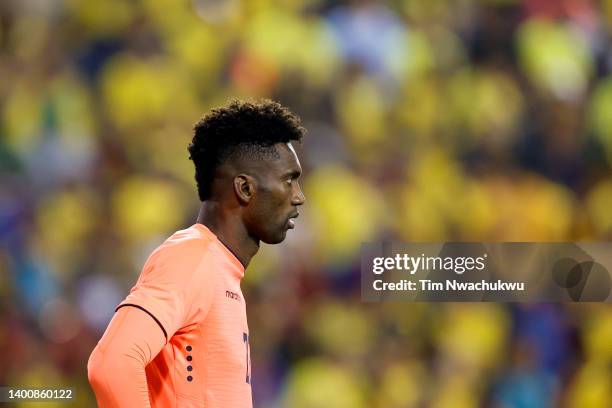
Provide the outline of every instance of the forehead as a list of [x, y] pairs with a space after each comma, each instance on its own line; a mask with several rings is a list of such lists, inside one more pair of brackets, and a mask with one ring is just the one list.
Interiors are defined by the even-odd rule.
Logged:
[[279, 157], [278, 159], [269, 161], [267, 166], [269, 170], [273, 171], [275, 173], [285, 173], [294, 171], [301, 172], [301, 166], [293, 145], [289, 142], [290, 143], [277, 143], [274, 147]]

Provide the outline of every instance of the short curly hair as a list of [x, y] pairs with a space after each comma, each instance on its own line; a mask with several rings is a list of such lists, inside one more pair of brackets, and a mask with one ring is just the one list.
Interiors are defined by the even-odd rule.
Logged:
[[188, 149], [190, 155], [189, 159], [195, 163], [195, 179], [197, 184], [198, 194], [201, 201], [209, 200], [212, 194], [212, 184], [216, 168], [230, 157], [242, 157], [246, 159], [269, 158], [275, 157], [276, 151], [271, 147], [277, 143], [287, 143], [291, 141], [300, 141], [305, 133], [305, 129], [300, 124], [300, 119], [285, 107], [276, 102], [267, 99], [263, 99], [256, 102], [234, 100], [224, 107], [213, 109], [195, 124], [193, 137]]

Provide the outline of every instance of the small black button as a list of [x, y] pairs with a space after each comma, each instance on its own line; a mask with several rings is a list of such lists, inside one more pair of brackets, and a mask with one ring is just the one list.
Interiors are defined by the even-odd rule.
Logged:
[[193, 367], [191, 366], [187, 366], [187, 370], [190, 371], [194, 370], [193, 369]]
[[192, 376], [188, 376], [187, 379], [190, 383], [193, 379], [193, 377]]
[[192, 347], [189, 345], [187, 346], [186, 347], [187, 352], [188, 351], [192, 351]]
[[189, 355], [186, 357], [187, 361], [192, 361], [192, 357], [193, 356]]

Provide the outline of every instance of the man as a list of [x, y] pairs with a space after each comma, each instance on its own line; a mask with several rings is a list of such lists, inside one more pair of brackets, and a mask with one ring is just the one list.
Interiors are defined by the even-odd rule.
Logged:
[[305, 199], [297, 180], [301, 173], [301, 167], [291, 142], [300, 141], [305, 131], [299, 124], [299, 119], [278, 103], [264, 100], [256, 103], [234, 101], [225, 107], [213, 110], [196, 124], [192, 142], [189, 147], [190, 159], [194, 162], [198, 193], [202, 203], [196, 224], [173, 235], [150, 255], [135, 286], [118, 308], [106, 331], [91, 355], [88, 364], [88, 376], [100, 407], [233, 407], [251, 407], [251, 373], [246, 308], [240, 285], [246, 267], [259, 248], [260, 241], [274, 245], [283, 241]]

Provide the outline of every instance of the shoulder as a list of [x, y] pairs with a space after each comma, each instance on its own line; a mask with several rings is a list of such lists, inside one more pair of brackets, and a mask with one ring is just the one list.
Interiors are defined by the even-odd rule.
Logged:
[[214, 243], [212, 239], [202, 234], [194, 227], [182, 230], [176, 232], [152, 252], [145, 264], [142, 271], [143, 275], [167, 275], [170, 273], [173, 278], [184, 277], [196, 271], [202, 263], [206, 263], [214, 250]]

